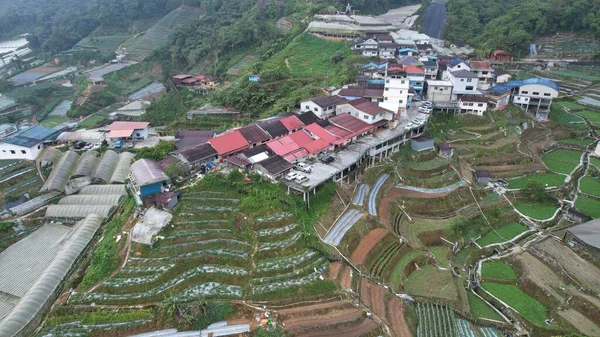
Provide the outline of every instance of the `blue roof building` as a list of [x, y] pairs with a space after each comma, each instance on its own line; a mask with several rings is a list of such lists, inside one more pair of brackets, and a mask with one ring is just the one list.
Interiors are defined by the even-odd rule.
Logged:
[[0, 143], [0, 159], [16, 159], [35, 160], [43, 148], [44, 143], [54, 141], [60, 133], [60, 131], [55, 129], [46, 128], [35, 124], [34, 126], [21, 128], [12, 133], [8, 134]]

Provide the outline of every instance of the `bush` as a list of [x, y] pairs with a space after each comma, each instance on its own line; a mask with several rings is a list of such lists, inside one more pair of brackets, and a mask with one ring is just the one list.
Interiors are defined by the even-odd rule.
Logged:
[[159, 141], [159, 142], [156, 146], [152, 147], [143, 148], [136, 151], [136, 155], [135, 160], [146, 158], [152, 159], [158, 161], [163, 159], [171, 152], [175, 150], [175, 144], [172, 142]]

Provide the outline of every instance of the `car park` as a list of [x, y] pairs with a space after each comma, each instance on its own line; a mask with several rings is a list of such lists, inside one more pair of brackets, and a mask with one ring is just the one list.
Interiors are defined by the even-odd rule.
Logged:
[[295, 182], [298, 183], [303, 183], [310, 180], [309, 179], [309, 178], [303, 175], [298, 175], [298, 177], [296, 177]]
[[298, 177], [302, 175], [298, 172], [294, 171], [290, 172], [284, 177], [285, 180], [289, 181], [293, 181]]
[[294, 167], [295, 170], [307, 173], [309, 173], [313, 170], [312, 169], [308, 164], [302, 163], [297, 163]]
[[418, 108], [418, 111], [422, 113], [429, 114], [431, 113], [433, 109], [431, 108], [421, 106], [421, 107]]
[[328, 154], [324, 154], [326, 155], [321, 156], [320, 160], [325, 164], [329, 164], [335, 161], [335, 158], [332, 156]]

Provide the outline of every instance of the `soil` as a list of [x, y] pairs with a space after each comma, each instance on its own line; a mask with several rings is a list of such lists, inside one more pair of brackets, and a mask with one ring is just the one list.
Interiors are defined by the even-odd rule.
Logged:
[[327, 331], [320, 330], [298, 335], [296, 336], [309, 337], [340, 337], [361, 336], [365, 335], [374, 330], [378, 328], [377, 323], [371, 319], [365, 319], [361, 324], [347, 327], [346, 328]]
[[352, 263], [356, 265], [360, 265], [364, 264], [367, 256], [372, 249], [388, 234], [388, 229], [378, 228], [371, 231], [359, 244], [353, 252], [350, 259]]
[[479, 166], [475, 168], [478, 169], [487, 170], [493, 173], [495, 177], [502, 175], [508, 177], [514, 177], [519, 175], [523, 175], [527, 173], [532, 173], [538, 171], [543, 171], [547, 169], [541, 162], [536, 164], [514, 165], [505, 165], [483, 166]]
[[[584, 287], [595, 293], [600, 293], [600, 284], [598, 281], [600, 278], [600, 269], [582, 258], [569, 248], [563, 244], [551, 239], [546, 239], [537, 245], [538, 248], [548, 254], [564, 268], [569, 275], [577, 280]], [[556, 262], [550, 262], [554, 264]]]
[[367, 280], [365, 279], [361, 279], [360, 282], [360, 296], [362, 300], [364, 305], [368, 307], [371, 307], [370, 286]]
[[533, 283], [537, 285], [562, 303], [565, 299], [563, 295], [559, 293], [556, 289], [564, 288], [565, 286], [564, 282], [548, 267], [535, 257], [526, 252], [515, 257], [515, 261], [519, 264], [525, 276]]
[[404, 315], [404, 308], [401, 300], [396, 297], [393, 297], [388, 304], [388, 308], [389, 318], [391, 321], [391, 327], [393, 331], [395, 336], [400, 337], [412, 337], [410, 330], [405, 320]]
[[387, 323], [386, 311], [385, 300], [385, 295], [386, 291], [383, 287], [373, 284], [369, 284], [369, 290], [371, 298], [371, 308], [376, 315], [381, 319]]
[[340, 285], [342, 289], [351, 289], [352, 285], [352, 277], [351, 268], [349, 267], [345, 267], [342, 273], [342, 275], [340, 281]]
[[559, 312], [559, 315], [570, 323], [580, 332], [587, 336], [591, 336], [600, 337], [600, 328], [595, 324], [587, 318], [577, 311], [573, 309], [568, 310]]
[[337, 301], [333, 302], [329, 302], [310, 305], [297, 307], [284, 309], [276, 311], [278, 315], [283, 316], [285, 315], [298, 314], [320, 310], [333, 308], [337, 307], [341, 307], [347, 305], [347, 302], [341, 301]]
[[336, 280], [342, 267], [342, 264], [339, 262], [334, 262], [329, 265], [329, 271], [328, 275], [330, 279], [335, 280]]
[[325, 327], [340, 324], [346, 324], [350, 322], [359, 321], [363, 314], [361, 310], [354, 308], [346, 309], [333, 311], [329, 311], [326, 315], [321, 314], [292, 318], [284, 320], [286, 331], [300, 331], [312, 329], [322, 329]]

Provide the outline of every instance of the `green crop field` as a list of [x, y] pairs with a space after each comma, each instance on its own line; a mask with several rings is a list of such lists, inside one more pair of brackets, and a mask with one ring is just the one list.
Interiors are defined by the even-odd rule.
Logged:
[[59, 116], [50, 116], [46, 118], [40, 123], [43, 127], [53, 128], [67, 121], [67, 118]]
[[494, 283], [485, 283], [483, 287], [492, 294], [512, 307], [520, 313], [523, 317], [534, 325], [546, 328], [550, 327], [545, 322], [547, 315], [547, 308], [543, 305], [517, 287], [513, 285]]
[[571, 173], [575, 167], [579, 164], [581, 157], [582, 153], [578, 151], [570, 150], [556, 150], [542, 156], [542, 160], [547, 167], [553, 172], [562, 173], [567, 175]]
[[482, 264], [482, 278], [487, 279], [501, 280], [514, 281], [518, 279], [516, 273], [512, 267], [504, 262], [500, 261], [488, 261]]
[[552, 205], [530, 204], [524, 204], [520, 203], [515, 205], [516, 209], [520, 212], [532, 218], [539, 220], [545, 220], [551, 218], [554, 214], [558, 206]]
[[595, 167], [600, 168], [600, 158], [594, 157], [590, 157], [590, 163], [595, 166]]
[[567, 139], [559, 140], [558, 142], [561, 144], [572, 145], [587, 146], [593, 143], [595, 141], [592, 139], [587, 138], [582, 140], [576, 139]]
[[470, 254], [473, 250], [474, 249], [474, 245], [472, 245], [459, 251], [455, 256], [454, 263], [457, 265], [464, 265], [466, 262]]
[[594, 218], [600, 218], [600, 201], [582, 196], [579, 196], [577, 199], [575, 204], [576, 208], [590, 216]]
[[584, 110], [585, 108], [585, 107], [576, 103], [568, 101], [563, 101], [556, 103], [560, 106], [570, 109], [571, 111]]
[[435, 246], [433, 247], [429, 247], [430, 251], [442, 267], [445, 267], [449, 265], [449, 262], [448, 257], [449, 251], [448, 247], [444, 246]]
[[[345, 42], [336, 42], [324, 40], [306, 33], [304, 33], [295, 38], [287, 47], [264, 63], [263, 69], [276, 69], [280, 67], [288, 67], [290, 71], [292, 78], [302, 78], [318, 76], [332, 76], [339, 72], [342, 66], [341, 62], [337, 64], [332, 64], [331, 57], [337, 52], [342, 53], [345, 58], [351, 58], [352, 54], [351, 50]], [[286, 59], [288, 60], [286, 65]]]
[[600, 77], [591, 75], [587, 73], [577, 71], [569, 70], [560, 70], [558, 71], [552, 71], [550, 72], [551, 74], [560, 76], [565, 77], [590, 81], [599, 81]]
[[588, 194], [600, 197], [600, 181], [596, 178], [585, 176], [587, 177], [583, 177], [580, 184], [580, 188], [582, 192]]
[[547, 187], [561, 186], [564, 183], [565, 177], [561, 175], [552, 173], [541, 173], [528, 176], [509, 180], [509, 189], [521, 189], [526, 188], [530, 181], [534, 181], [538, 182], [542, 184]]
[[406, 281], [405, 286], [406, 292], [416, 296], [439, 298], [453, 301], [457, 299], [458, 295], [456, 287], [454, 286], [452, 274], [448, 271], [439, 270], [434, 265], [426, 265], [410, 274]]
[[471, 311], [471, 314], [477, 317], [481, 318], [485, 318], [495, 320], [502, 320], [502, 318], [489, 306], [482, 300], [470, 292], [467, 292], [468, 300]]
[[582, 118], [572, 114], [570, 114], [564, 111], [563, 108], [557, 105], [552, 105], [551, 108], [550, 119], [556, 123], [559, 124], [577, 129], [586, 129], [589, 127]]
[[499, 227], [494, 230], [491, 230], [479, 239], [477, 242], [481, 247], [496, 243], [505, 242], [510, 240], [523, 232], [527, 231], [527, 227], [518, 223], [511, 223], [506, 225]]
[[600, 126], [600, 112], [596, 112], [587, 110], [581, 110], [583, 111], [579, 111], [575, 112], [575, 114], [588, 120], [593, 124], [596, 126]]
[[93, 115], [80, 122], [78, 126], [81, 128], [90, 128], [97, 124], [99, 122], [103, 120], [104, 118], [103, 116], [95, 115]]
[[402, 280], [405, 268], [409, 265], [409, 263], [420, 255], [418, 252], [413, 250], [403, 255], [394, 266], [391, 273], [389, 278], [389, 282], [394, 290], [398, 291], [401, 280]]

